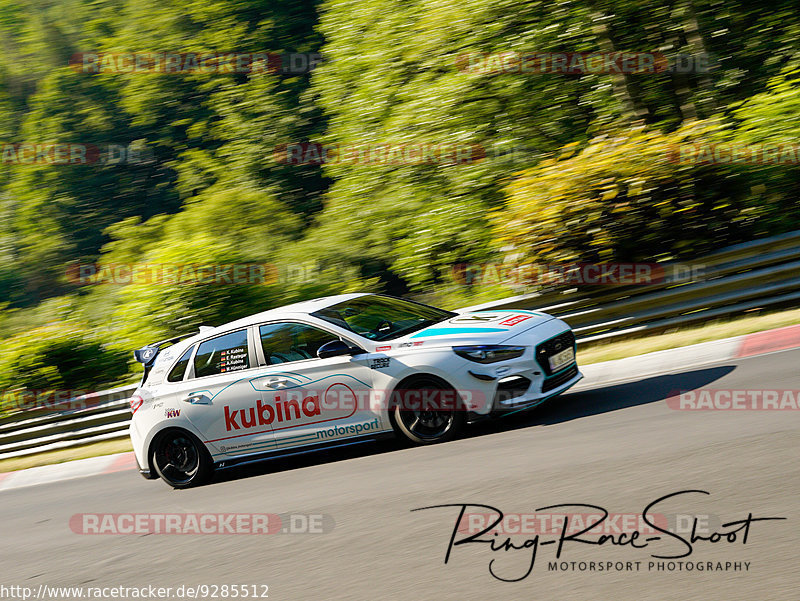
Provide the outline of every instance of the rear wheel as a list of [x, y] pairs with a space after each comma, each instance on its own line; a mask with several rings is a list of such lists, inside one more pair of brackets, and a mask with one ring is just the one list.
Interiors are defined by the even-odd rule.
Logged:
[[157, 439], [153, 447], [152, 458], [152, 463], [158, 475], [168, 484], [174, 488], [186, 488], [200, 484], [207, 481], [213, 471], [213, 464], [208, 452], [199, 440], [189, 432], [175, 429], [164, 432]]
[[397, 399], [393, 412], [394, 423], [396, 431], [415, 444], [425, 445], [449, 441], [456, 437], [462, 430], [467, 417], [455, 390], [437, 378], [429, 377], [412, 381], [398, 389]]

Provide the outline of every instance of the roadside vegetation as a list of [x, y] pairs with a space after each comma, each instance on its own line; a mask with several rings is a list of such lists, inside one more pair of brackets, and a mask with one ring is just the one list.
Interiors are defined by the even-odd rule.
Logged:
[[[797, 158], [734, 162], [687, 158], [681, 147], [792, 145], [800, 138], [800, 19], [794, 2], [678, 0], [575, 2], [336, 0], [256, 0], [176, 3], [151, 0], [0, 1], [0, 108], [3, 152], [0, 171], [0, 389], [95, 389], [131, 380], [132, 348], [207, 324], [213, 325], [291, 301], [348, 291], [384, 291], [454, 308], [514, 294], [503, 282], [469, 285], [458, 277], [458, 266], [497, 261], [512, 252], [519, 262], [683, 261], [726, 245], [800, 228]], [[321, 65], [309, 71], [139, 73], [122, 71], [82, 72], [70, 59], [86, 53], [273, 53], [282, 57], [322, 55]], [[659, 52], [673, 68], [653, 73], [522, 73], [470, 67], [470, 57], [516, 52], [606, 52]], [[476, 149], [469, 161], [291, 163], [281, 159], [280, 148], [298, 143], [345, 147], [432, 144]], [[177, 284], [83, 278], [84, 266], [262, 264], [270, 277], [233, 285], [201, 283], [190, 277]], [[20, 160], [19, 144], [63, 143], [126, 148], [128, 160], [68, 165]]]

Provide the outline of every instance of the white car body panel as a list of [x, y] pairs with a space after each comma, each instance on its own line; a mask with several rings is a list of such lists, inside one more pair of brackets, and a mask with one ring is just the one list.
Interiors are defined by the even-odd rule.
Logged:
[[[575, 375], [550, 390], [542, 392], [546, 371], [534, 356], [536, 346], [570, 330], [565, 322], [541, 312], [521, 310], [478, 311], [460, 314], [432, 326], [386, 342], [371, 340], [310, 314], [319, 309], [365, 295], [355, 294], [323, 298], [263, 312], [216, 328], [206, 329], [159, 352], [147, 377], [135, 393], [143, 402], [133, 415], [130, 432], [138, 465], [145, 473], [149, 465], [149, 448], [155, 436], [165, 428], [182, 428], [194, 434], [205, 445], [217, 467], [265, 453], [280, 453], [323, 443], [335, 443], [392, 431], [387, 399], [404, 379], [422, 373], [436, 376], [455, 388], [475, 416], [486, 415], [497, 409], [506, 410], [533, 406], [568, 389], [583, 377], [573, 363]], [[288, 321], [313, 325], [367, 351], [363, 354], [298, 360], [274, 365], [258, 365], [261, 353], [258, 325]], [[191, 363], [185, 380], [169, 383], [166, 376], [185, 351], [198, 343], [248, 327], [249, 362], [256, 367], [194, 378]], [[452, 346], [498, 344], [525, 346], [522, 357], [488, 364], [471, 361], [454, 353]], [[499, 380], [521, 375], [531, 381], [527, 390], [501, 407], [493, 403]], [[363, 400], [351, 409], [342, 405], [341, 398], [351, 394]]]

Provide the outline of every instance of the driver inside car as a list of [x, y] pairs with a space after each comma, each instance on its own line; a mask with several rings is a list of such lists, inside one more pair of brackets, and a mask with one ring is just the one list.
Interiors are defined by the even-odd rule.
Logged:
[[303, 360], [312, 357], [304, 352], [295, 342], [293, 335], [294, 326], [281, 325], [266, 335], [262, 335], [262, 343], [266, 360], [268, 365], [272, 365]]

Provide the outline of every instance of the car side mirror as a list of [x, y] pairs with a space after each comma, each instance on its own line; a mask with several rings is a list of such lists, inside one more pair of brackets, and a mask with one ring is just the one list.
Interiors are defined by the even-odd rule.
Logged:
[[352, 347], [342, 340], [334, 340], [320, 346], [317, 352], [317, 356], [322, 359], [339, 356], [350, 355], [354, 355], [366, 352], [365, 350], [358, 347]]

